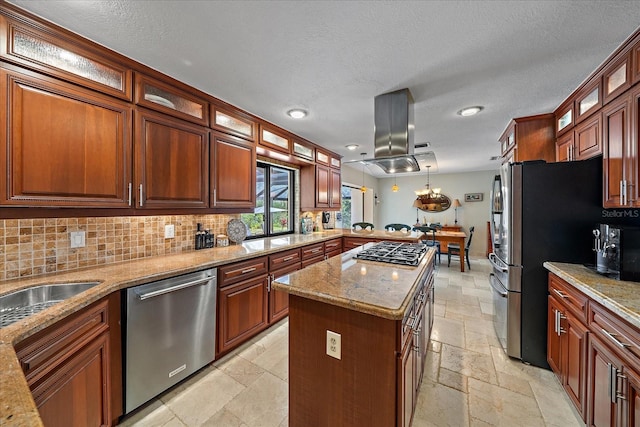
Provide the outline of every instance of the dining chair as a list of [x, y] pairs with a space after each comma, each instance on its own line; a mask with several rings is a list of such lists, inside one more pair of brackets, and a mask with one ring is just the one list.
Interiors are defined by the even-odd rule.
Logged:
[[370, 228], [371, 232], [374, 228], [374, 226], [372, 223], [366, 222], [357, 222], [352, 224], [352, 227], [355, 232], [359, 226], [359, 228], [364, 230], [365, 229]]
[[401, 231], [402, 229], [406, 229], [409, 233], [412, 229], [412, 227], [408, 225], [404, 224], [396, 223], [391, 223], [393, 224], [388, 224], [384, 226], [385, 230], [396, 231]]
[[[436, 254], [438, 258], [438, 263], [441, 263], [441, 255], [440, 242], [436, 240], [435, 234], [437, 230], [437, 227], [427, 226], [415, 226], [412, 230], [423, 232], [427, 236], [426, 240], [421, 241], [428, 246], [436, 248]], [[428, 238], [428, 233], [432, 233], [432, 238], [430, 241]]]
[[[456, 256], [460, 257], [460, 245], [456, 243], [448, 243], [448, 250], [447, 254], [448, 258], [448, 266], [450, 268], [451, 256]], [[465, 255], [466, 261], [470, 271], [469, 250], [475, 228], [473, 225], [469, 230], [469, 237], [465, 246]]]

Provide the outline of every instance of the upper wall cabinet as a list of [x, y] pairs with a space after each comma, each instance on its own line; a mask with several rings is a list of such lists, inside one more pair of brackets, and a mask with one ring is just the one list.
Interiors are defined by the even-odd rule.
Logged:
[[584, 87], [576, 96], [575, 103], [575, 113], [576, 115], [575, 120], [576, 124], [580, 122], [591, 114], [597, 111], [602, 107], [601, 84], [601, 79], [597, 78]]
[[61, 32], [50, 28], [46, 28], [33, 21], [26, 19], [18, 21], [5, 16], [0, 16], [0, 57], [5, 60], [93, 89], [97, 91], [131, 101], [131, 71], [114, 59], [110, 58], [106, 49], [101, 49], [96, 45], [94, 50], [86, 41], [82, 43]]
[[256, 141], [257, 124], [250, 116], [240, 111], [221, 107], [211, 103], [211, 116], [210, 120], [211, 126], [214, 129], [240, 137], [250, 141]]
[[249, 210], [255, 208], [256, 192], [256, 154], [255, 145], [245, 140], [218, 132], [213, 131], [211, 135], [211, 172], [210, 181], [212, 208], [245, 208]]
[[558, 136], [566, 132], [572, 128], [574, 124], [573, 103], [573, 97], [571, 99], [565, 102], [556, 110], [555, 115], [555, 121], [556, 135]]
[[293, 139], [293, 154], [298, 157], [310, 161], [314, 161], [315, 155], [315, 149], [312, 144], [302, 141], [298, 139]]
[[605, 104], [609, 102], [631, 87], [631, 51], [627, 50], [625, 54], [606, 68], [603, 73], [603, 100]]
[[135, 128], [135, 181], [137, 208], [207, 208], [209, 204], [209, 132], [206, 128], [149, 111], [137, 110]]
[[633, 65], [632, 74], [632, 85], [640, 81], [640, 35], [636, 40], [635, 44], [632, 49], [632, 61]]
[[554, 114], [544, 114], [513, 119], [509, 124], [499, 139], [503, 160], [518, 162], [530, 160], [540, 160], [555, 161], [554, 120]]
[[0, 111], [0, 172], [1, 204], [23, 206], [86, 207], [106, 207], [115, 208], [128, 207], [131, 199], [131, 151], [130, 128], [131, 108], [129, 104], [108, 96], [29, 71], [19, 71], [10, 64], [0, 69], [0, 99], [5, 100]]
[[136, 85], [135, 96], [135, 100], [136, 104], [184, 119], [193, 122], [206, 126], [208, 125], [209, 117], [207, 101], [171, 85], [138, 73], [135, 78]]
[[341, 157], [333, 155], [331, 155], [330, 162], [330, 166], [334, 168], [339, 169], [341, 168]]
[[289, 135], [284, 132], [261, 124], [260, 127], [260, 136], [259, 145], [260, 145], [268, 149], [273, 149], [287, 154], [291, 153], [291, 140]]

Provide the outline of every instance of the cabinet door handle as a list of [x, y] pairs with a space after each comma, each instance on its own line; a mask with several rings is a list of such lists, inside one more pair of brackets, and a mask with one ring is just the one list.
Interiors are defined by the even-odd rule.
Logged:
[[622, 348], [625, 349], [631, 346], [631, 344], [621, 342], [621, 341], [616, 338], [616, 334], [608, 332], [603, 327], [601, 331], [617, 345]]
[[571, 147], [569, 144], [567, 147], [567, 161], [570, 161], [571, 159]]
[[141, 208], [144, 204], [143, 193], [143, 186], [141, 183], [139, 186], [139, 205]]
[[559, 297], [564, 299], [568, 298], [568, 295], [565, 294], [557, 289], [553, 288], [552, 287], [553, 292], [559, 296]]
[[274, 278], [272, 274], [271, 274], [267, 276], [267, 291], [268, 293], [271, 292], [271, 283]]
[[128, 184], [128, 206], [132, 206], [132, 184], [130, 181]]
[[558, 312], [558, 334], [559, 336], [564, 333], [566, 333], [566, 330], [562, 328], [562, 322], [561, 324], [562, 319], [566, 319], [567, 317], [563, 315], [559, 310]]
[[217, 190], [218, 189], [214, 188], [213, 193], [213, 201], [214, 207], [217, 206]]

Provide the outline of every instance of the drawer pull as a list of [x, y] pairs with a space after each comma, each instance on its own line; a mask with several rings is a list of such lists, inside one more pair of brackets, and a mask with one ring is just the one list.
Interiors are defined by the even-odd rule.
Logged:
[[315, 253], [321, 250], [321, 248], [316, 248], [312, 250], [311, 249], [310, 253]]
[[564, 299], [568, 298], [568, 295], [567, 295], [560, 291], [554, 288], [553, 289], [554, 293], [555, 293], [560, 297]]
[[621, 341], [616, 338], [616, 334], [611, 333], [602, 328], [602, 332], [614, 342], [615, 344], [624, 349], [631, 347], [631, 344], [621, 342]]
[[250, 267], [252, 268], [243, 269], [241, 272], [241, 274], [245, 274], [256, 270], [256, 267]]
[[295, 256], [291, 255], [293, 256], [290, 256], [283, 258], [283, 262], [285, 262], [291, 260], [295, 258]]

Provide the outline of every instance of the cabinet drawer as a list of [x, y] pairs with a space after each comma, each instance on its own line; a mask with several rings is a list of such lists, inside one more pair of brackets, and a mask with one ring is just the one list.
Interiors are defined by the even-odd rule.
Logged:
[[263, 274], [267, 274], [268, 260], [266, 256], [219, 267], [219, 273], [218, 278], [220, 287], [226, 286], [248, 278], [254, 277]]
[[302, 248], [301, 253], [302, 251], [302, 259], [303, 261], [308, 259], [313, 258], [324, 255], [324, 243], [319, 243], [317, 244], [309, 245]]
[[35, 381], [71, 354], [77, 351], [96, 337], [109, 329], [108, 306], [108, 300], [104, 299], [81, 311], [51, 326], [16, 345], [16, 352], [25, 375], [29, 384]]
[[616, 315], [613, 314], [603, 307], [592, 301], [589, 306], [589, 325], [592, 331], [604, 342], [619, 352], [621, 356], [626, 357], [632, 364], [635, 370], [640, 368], [640, 334], [635, 328], [628, 324]]
[[324, 253], [319, 253], [321, 254], [314, 257], [308, 258], [303, 260], [300, 267], [304, 268], [313, 264], [320, 262], [324, 260]]
[[337, 239], [329, 240], [324, 243], [324, 249], [326, 254], [330, 253], [328, 252], [333, 252], [337, 250], [342, 250], [342, 242], [341, 237]]
[[325, 252], [325, 259], [327, 259], [331, 258], [335, 256], [341, 255], [342, 251], [341, 249], [336, 249], [336, 250]]
[[297, 249], [280, 252], [273, 255], [269, 255], [269, 270], [272, 271], [275, 269], [279, 269], [284, 267], [298, 263], [301, 261], [301, 253], [300, 249]]
[[367, 243], [375, 243], [379, 241], [374, 238], [365, 238], [347, 237], [343, 237], [343, 247], [345, 251], [361, 246]]
[[587, 297], [565, 281], [554, 274], [549, 274], [549, 294], [551, 295], [559, 301], [565, 306], [579, 319], [585, 324], [587, 320]]

